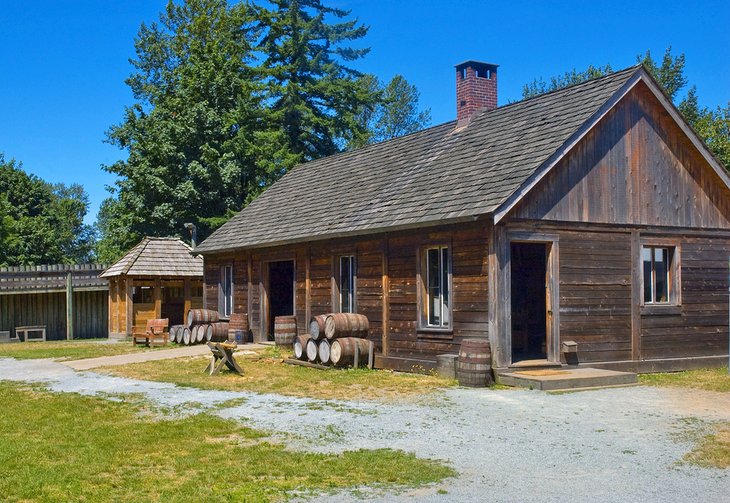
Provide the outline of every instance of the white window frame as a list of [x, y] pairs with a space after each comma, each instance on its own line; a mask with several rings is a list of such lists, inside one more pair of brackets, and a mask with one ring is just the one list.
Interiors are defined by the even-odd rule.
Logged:
[[[436, 330], [448, 331], [453, 330], [453, 320], [452, 313], [453, 299], [452, 276], [451, 266], [452, 262], [452, 256], [451, 247], [447, 245], [424, 246], [423, 253], [421, 277], [423, 282], [422, 289], [424, 297], [420, 303], [422, 311], [421, 322], [421, 328]], [[430, 273], [429, 255], [431, 250], [438, 250], [439, 264], [439, 323], [431, 323], [431, 310]], [[446, 290], [448, 301], [444, 306], [444, 287]], [[443, 259], [444, 249], [447, 254], [446, 264], [443, 263]], [[444, 271], [446, 274], [446, 284], [444, 285]]]
[[[339, 307], [340, 312], [356, 313], [356, 289], [357, 277], [356, 270], [357, 264], [355, 255], [342, 255], [338, 257], [338, 284], [337, 282]], [[349, 307], [349, 311], [344, 311], [343, 306], [344, 305], [343, 298], [343, 279], [347, 279], [349, 283], [348, 293]], [[350, 273], [348, 278], [343, 278], [343, 268], [342, 266], [343, 260], [348, 260]]]
[[[677, 243], [664, 240], [659, 240], [655, 241], [648, 239], [641, 243], [639, 260], [641, 305], [648, 308], [672, 306], [681, 306], [680, 291], [681, 287], [680, 254], [680, 248]], [[656, 270], [654, 265], [655, 261], [655, 249], [667, 250], [667, 262], [666, 269], [667, 301], [656, 301]], [[651, 287], [651, 299], [647, 300], [645, 296], [646, 278], [644, 270], [644, 253], [646, 249], [651, 250], [652, 265], [650, 277]]]
[[234, 287], [233, 270], [232, 264], [227, 264], [220, 267], [219, 296], [219, 311], [222, 317], [229, 317], [233, 312], [233, 291]]

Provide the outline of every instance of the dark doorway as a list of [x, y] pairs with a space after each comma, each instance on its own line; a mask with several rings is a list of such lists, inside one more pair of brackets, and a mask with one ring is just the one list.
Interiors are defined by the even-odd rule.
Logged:
[[169, 318], [169, 326], [183, 324], [184, 306], [184, 290], [182, 286], [162, 286], [161, 318]]
[[294, 261], [284, 261], [270, 262], [268, 265], [268, 303], [269, 307], [268, 318], [268, 339], [273, 341], [275, 317], [280, 316], [294, 315]]
[[511, 243], [511, 305], [512, 363], [523, 360], [546, 359], [547, 333], [546, 303], [547, 287], [547, 264], [548, 246], [543, 243]]

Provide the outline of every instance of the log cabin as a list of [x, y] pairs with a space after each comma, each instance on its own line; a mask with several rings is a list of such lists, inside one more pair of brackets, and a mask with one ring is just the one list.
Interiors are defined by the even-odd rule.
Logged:
[[179, 239], [167, 237], [146, 237], [118, 261], [101, 273], [100, 277], [109, 280], [109, 337], [115, 339], [125, 339], [132, 336], [133, 331], [144, 333], [148, 319], [168, 318], [170, 326], [183, 324], [189, 310], [203, 307], [203, 258], [191, 255], [192, 249]]
[[515, 366], [556, 366], [565, 364], [564, 347], [577, 348], [577, 365], [638, 372], [720, 366], [728, 356], [728, 261], [730, 257], [730, 177], [642, 65], [519, 102], [497, 107], [497, 65], [468, 60], [456, 66], [456, 120], [405, 136], [296, 166], [196, 248], [205, 257], [205, 297], [209, 309], [230, 305], [235, 312], [246, 313], [256, 340], [271, 340], [274, 316], [295, 314], [300, 332], [305, 333], [310, 316], [328, 312], [358, 312], [370, 319], [370, 338], [377, 344], [377, 366], [397, 369], [432, 368], [438, 354], [457, 353], [464, 338], [487, 338], [491, 345], [493, 369], [500, 371]]

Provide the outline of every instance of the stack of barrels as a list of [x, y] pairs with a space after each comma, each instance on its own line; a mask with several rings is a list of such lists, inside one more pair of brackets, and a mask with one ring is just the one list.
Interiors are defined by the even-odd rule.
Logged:
[[186, 325], [175, 325], [170, 328], [170, 341], [185, 345], [189, 345], [207, 342], [221, 342], [227, 340], [229, 336], [229, 323], [220, 321], [220, 316], [217, 311], [204, 309], [191, 309], [188, 314]]
[[[353, 364], [356, 351], [363, 355], [367, 355], [371, 344], [367, 339], [369, 324], [367, 317], [359, 314], [349, 313], [332, 313], [312, 317], [308, 334], [295, 336], [293, 342], [294, 357], [298, 359], [341, 367]], [[362, 361], [367, 361], [364, 357]]]

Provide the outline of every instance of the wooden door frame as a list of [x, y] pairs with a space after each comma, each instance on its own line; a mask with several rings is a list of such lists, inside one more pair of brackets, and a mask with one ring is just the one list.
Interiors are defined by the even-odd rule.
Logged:
[[545, 244], [547, 253], [546, 268], [546, 324], [546, 352], [547, 362], [560, 363], [559, 304], [559, 234], [514, 229], [509, 230], [499, 226], [493, 234], [493, 250], [496, 263], [493, 269], [495, 273], [492, 277], [494, 297], [490, 305], [495, 309], [491, 340], [496, 347], [494, 364], [498, 367], [508, 367], [513, 364], [512, 357], [511, 288], [511, 244], [517, 243]]
[[296, 300], [296, 274], [297, 268], [296, 253], [289, 255], [285, 255], [272, 257], [266, 260], [261, 260], [260, 297], [260, 340], [265, 341], [269, 340], [269, 331], [270, 305], [269, 301], [270, 275], [269, 264], [276, 262], [280, 262], [289, 261], [293, 263], [292, 274], [293, 295], [292, 304], [293, 315], [296, 316], [297, 309]]

